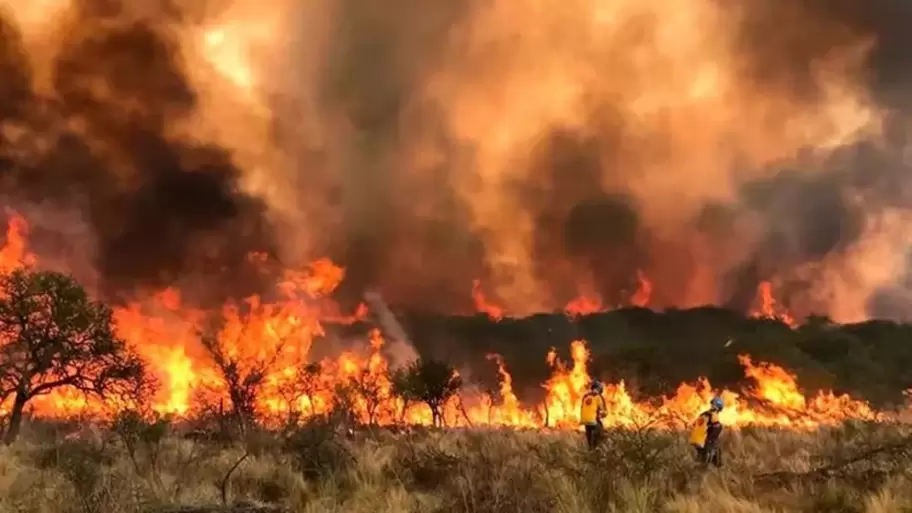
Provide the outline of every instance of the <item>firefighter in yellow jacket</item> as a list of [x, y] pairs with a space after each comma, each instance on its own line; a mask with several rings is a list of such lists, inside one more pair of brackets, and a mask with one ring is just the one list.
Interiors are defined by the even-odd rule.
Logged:
[[713, 464], [718, 467], [722, 466], [721, 457], [718, 445], [718, 441], [723, 428], [718, 416], [725, 405], [720, 397], [714, 397], [710, 403], [710, 409], [702, 413], [695, 422], [690, 435], [689, 442], [695, 449], [698, 460], [705, 465]]
[[590, 388], [584, 395], [582, 399], [580, 416], [581, 422], [584, 426], [585, 430], [587, 444], [590, 449], [594, 449], [599, 442], [603, 431], [602, 419], [608, 410], [603, 395], [603, 385], [598, 381], [592, 381]]

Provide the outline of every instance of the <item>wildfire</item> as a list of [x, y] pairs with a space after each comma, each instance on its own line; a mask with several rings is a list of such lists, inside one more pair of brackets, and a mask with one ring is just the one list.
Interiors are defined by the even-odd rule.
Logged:
[[[566, 304], [563, 310], [564, 314], [571, 318], [577, 318], [588, 315], [606, 311], [608, 310], [599, 294], [589, 292], [581, 294]], [[652, 284], [643, 271], [638, 269], [636, 273], [637, 287], [627, 300], [626, 305], [617, 305], [620, 306], [648, 307], [652, 296]], [[503, 310], [489, 302], [480, 290], [480, 282], [476, 280], [473, 286], [473, 295], [478, 311], [487, 313], [492, 318], [498, 320], [503, 317]]]
[[793, 317], [786, 308], [779, 304], [774, 297], [772, 291], [772, 283], [768, 281], [762, 281], [758, 286], [755, 302], [756, 306], [752, 314], [754, 317], [780, 320], [791, 327], [796, 327], [797, 323]]
[[22, 265], [30, 265], [34, 263], [35, 257], [27, 251], [27, 246], [26, 239], [28, 230], [28, 226], [24, 218], [14, 214], [9, 220], [6, 232], [6, 241], [0, 252], [0, 273], [6, 273]]
[[[266, 417], [296, 415], [306, 417], [325, 413], [342, 404], [362, 422], [432, 424], [431, 410], [424, 404], [408, 404], [395, 394], [389, 364], [383, 352], [385, 341], [379, 329], [372, 330], [362, 349], [345, 351], [319, 361], [313, 357], [313, 346], [324, 333], [321, 322], [330, 319], [349, 321], [364, 318], [367, 306], [361, 305], [354, 316], [343, 316], [327, 297], [344, 279], [344, 270], [327, 260], [319, 260], [303, 270], [285, 272], [277, 281], [280, 298], [250, 297], [243, 303], [226, 304], [213, 324], [211, 313], [184, 306], [179, 290], [166, 289], [142, 302], [115, 309], [117, 331], [145, 360], [161, 384], [152, 407], [162, 413], [191, 417], [225, 397], [225, 380], [219, 376], [219, 366], [231, 361], [237, 373], [266, 373], [255, 409]], [[721, 394], [727, 405], [721, 416], [728, 426], [758, 425], [809, 428], [856, 418], [882, 418], [865, 402], [826, 391], [809, 398], [800, 392], [795, 376], [774, 364], [753, 362], [746, 354], [738, 359], [754, 385], [741, 393], [715, 390], [705, 378], [679, 387], [673, 396], [638, 401], [623, 382], [606, 385], [605, 398], [609, 407], [605, 421], [608, 426], [652, 426], [677, 429], [694, 418], [715, 394]], [[570, 343], [570, 362], [562, 362], [554, 348], [545, 356], [552, 375], [543, 385], [546, 395], [540, 404], [523, 404], [514, 388], [507, 362], [499, 355], [487, 356], [499, 373], [500, 389], [489, 394], [464, 390], [443, 406], [443, 420], [447, 426], [478, 425], [569, 429], [578, 428], [581, 399], [593, 377], [589, 374], [590, 351], [583, 339]], [[99, 412], [102, 406], [69, 390], [61, 390], [31, 401], [33, 415], [61, 416]], [[0, 270], [6, 272], [20, 265], [37, 265], [37, 259], [27, 251], [27, 223], [15, 215], [8, 224], [5, 243], [0, 250]], [[649, 298], [648, 281], [640, 277], [642, 293], [634, 297]], [[484, 302], [493, 317], [499, 310]], [[483, 297], [476, 282], [476, 298]]]
[[489, 316], [492, 320], [501, 320], [504, 316], [504, 310], [500, 307], [490, 302], [482, 289], [480, 280], [473, 280], [472, 296], [475, 304], [475, 309], [480, 312], [484, 313]]
[[648, 280], [643, 271], [638, 269], [636, 272], [638, 286], [636, 292], [631, 297], [630, 302], [633, 306], [644, 307], [648, 305], [650, 301], [652, 293], [652, 283]]
[[572, 318], [576, 318], [587, 315], [604, 311], [605, 310], [601, 298], [581, 295], [571, 301], [565, 306], [564, 311], [567, 316]]
[[[565, 315], [574, 318], [608, 310], [603, 304], [602, 299], [597, 295], [581, 295], [568, 303], [564, 308]], [[636, 272], [637, 287], [627, 300], [627, 306], [646, 307], [650, 302], [652, 294], [652, 284], [643, 271], [638, 269]]]

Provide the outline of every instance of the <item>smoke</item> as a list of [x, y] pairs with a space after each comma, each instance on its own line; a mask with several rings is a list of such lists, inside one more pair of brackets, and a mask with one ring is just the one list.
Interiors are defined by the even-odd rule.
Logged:
[[849, 321], [880, 314], [903, 317], [911, 293], [906, 285], [908, 194], [908, 24], [912, 14], [902, 1], [746, 1], [572, 0], [556, 3], [537, 0], [436, 2], [392, 0], [376, 6], [350, 0], [264, 0], [141, 2], [45, 0], [56, 7], [54, 16], [38, 16], [17, 2], [7, 2], [0, 50], [3, 193], [13, 202], [80, 214], [86, 232], [66, 239], [93, 240], [92, 264], [104, 289], [113, 295], [178, 283], [214, 298], [253, 289], [258, 278], [245, 274], [248, 251], [266, 251], [291, 268], [325, 254], [347, 267], [341, 298], [359, 302], [365, 290], [379, 290], [390, 304], [451, 312], [470, 310], [472, 281], [479, 278], [489, 297], [515, 315], [558, 308], [583, 291], [596, 293], [608, 304], [623, 303], [635, 289], [639, 272], [653, 282], [652, 307], [718, 304], [746, 308], [760, 280], [773, 281], [777, 295], [799, 314], [818, 313]]
[[8, 160], [4, 170], [4, 193], [18, 202], [42, 203], [50, 209], [74, 209], [83, 213], [95, 242], [94, 262], [102, 290], [111, 294], [146, 287], [160, 287], [173, 283], [185, 273], [217, 274], [220, 269], [239, 270], [248, 250], [274, 251], [274, 239], [265, 221], [265, 204], [236, 190], [241, 172], [232, 161], [229, 150], [171, 134], [171, 128], [193, 115], [197, 95], [183, 71], [178, 42], [167, 26], [176, 20], [163, 9], [146, 14], [127, 11], [117, 2], [81, 1], [73, 3], [67, 17], [60, 20], [60, 40], [50, 70], [49, 92], [27, 86], [34, 81], [21, 44], [12, 28], [3, 30], [5, 82], [3, 105], [14, 105], [19, 134], [17, 144], [4, 144]]
[[389, 334], [385, 338], [389, 339], [390, 345], [387, 349], [387, 353], [391, 356], [390, 363], [394, 367], [408, 363], [415, 360], [417, 356], [414, 346], [404, 329], [383, 299], [380, 294], [370, 291], [365, 293], [365, 300], [377, 318], [377, 323]]

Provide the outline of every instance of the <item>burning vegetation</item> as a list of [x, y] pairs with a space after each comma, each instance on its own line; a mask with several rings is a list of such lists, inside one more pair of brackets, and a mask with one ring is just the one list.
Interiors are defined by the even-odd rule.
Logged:
[[[82, 316], [68, 342], [39, 357], [26, 342], [62, 342], [56, 332], [23, 336], [28, 319], [7, 315], [4, 411], [14, 421], [24, 412], [41, 416], [98, 415], [141, 399], [152, 412], [184, 418], [226, 411], [238, 424], [290, 422], [345, 410], [358, 422], [573, 428], [585, 381], [606, 378], [613, 425], [677, 426], [693, 417], [714, 392], [727, 398], [726, 423], [809, 427], [854, 418], [890, 417], [886, 406], [912, 384], [905, 369], [912, 356], [892, 341], [911, 337], [902, 325], [850, 326], [836, 333], [830, 324], [908, 316], [907, 243], [909, 239], [907, 83], [908, 12], [893, 0], [870, 3], [783, 2], [688, 0], [673, 9], [660, 0], [576, 0], [547, 6], [535, 0], [442, 3], [393, 0], [379, 10], [336, 0], [251, 1], [0, 0], [0, 196], [13, 214], [0, 258], [10, 313], [20, 304], [46, 324], [66, 305]], [[438, 320], [458, 316], [463, 332], [440, 333]], [[891, 379], [880, 384], [858, 380], [879, 372]], [[789, 372], [800, 359], [820, 363]]]
[[[382, 330], [373, 327], [362, 341], [349, 342], [349, 348], [318, 359], [321, 344], [330, 344], [323, 324], [349, 324], [371, 315], [363, 304], [352, 317], [343, 317], [329, 296], [344, 279], [344, 270], [323, 259], [298, 272], [286, 272], [277, 279], [271, 299], [255, 296], [210, 312], [183, 305], [178, 291], [168, 289], [146, 301], [110, 308], [85, 297], [81, 287], [65, 275], [42, 273], [40, 260], [28, 250], [26, 221], [20, 217], [11, 218], [0, 259], [5, 287], [0, 315], [6, 349], [3, 353], [4, 412], [17, 427], [23, 413], [46, 417], [103, 416], [146, 400], [151, 413], [189, 419], [218, 409], [244, 426], [250, 423], [294, 423], [344, 409], [357, 422], [376, 425], [402, 424], [573, 429], [578, 426], [581, 397], [591, 379], [589, 349], [584, 339], [570, 342], [570, 361], [562, 361], [554, 349], [542, 356], [541, 365], [550, 367], [550, 377], [541, 384], [545, 398], [536, 405], [518, 400], [507, 360], [494, 353], [488, 359], [499, 375], [497, 390], [484, 394], [450, 364], [428, 359], [393, 367], [385, 351]], [[718, 392], [728, 405], [722, 415], [725, 424], [811, 428], [852, 419], [886, 419], [889, 414], [875, 412], [865, 401], [825, 391], [806, 398], [793, 374], [771, 363], [756, 363], [745, 354], [738, 359], [751, 385], [742, 390], [717, 390], [704, 378], [681, 384], [671, 396], [634, 400], [623, 381], [608, 386], [605, 393], [609, 406], [607, 422], [610, 426], [676, 428], [692, 420]], [[769, 308], [769, 300], [760, 289], [761, 307]], [[17, 320], [25, 304], [32, 312]]]
[[[280, 492], [298, 510], [405, 511], [726, 511], [765, 508], [777, 511], [898, 511], [912, 503], [907, 478], [912, 445], [908, 421], [912, 372], [912, 281], [909, 277], [912, 204], [911, 12], [905, 0], [563, 0], [384, 0], [0, 0], [0, 200], [7, 232], [0, 245], [0, 417], [4, 441], [21, 440], [3, 452], [0, 510], [109, 512], [181, 503], [192, 486], [194, 503], [252, 497], [272, 505]], [[692, 420], [715, 394], [725, 398], [727, 471], [688, 477], [686, 440], [676, 430]], [[578, 450], [580, 395], [591, 379], [603, 381], [612, 436], [595, 452]], [[452, 431], [373, 429], [365, 443], [342, 439], [340, 425], [443, 426]], [[199, 426], [230, 428], [224, 440], [200, 439]], [[261, 440], [255, 428], [286, 428]], [[114, 429], [89, 437], [103, 419]], [[57, 436], [74, 423], [86, 431]], [[855, 505], [837, 501], [851, 491]]]

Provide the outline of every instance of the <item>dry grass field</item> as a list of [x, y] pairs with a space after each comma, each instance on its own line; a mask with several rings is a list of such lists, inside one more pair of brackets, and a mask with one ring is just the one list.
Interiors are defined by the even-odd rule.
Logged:
[[0, 513], [107, 513], [189, 511], [246, 511], [381, 513], [421, 512], [488, 513], [500, 512], [554, 513], [759, 513], [763, 512], [896, 513], [912, 510], [912, 474], [907, 470], [912, 462], [912, 429], [898, 425], [852, 424], [811, 433], [754, 429], [725, 433], [723, 469], [699, 468], [680, 434], [646, 431], [611, 431], [598, 451], [586, 451], [580, 434], [527, 431], [463, 431], [363, 432], [353, 436], [338, 436], [329, 426], [313, 425], [286, 436], [256, 434], [243, 444], [206, 441], [154, 428], [112, 431], [84, 430], [75, 435], [59, 426], [33, 426], [18, 443], [0, 452]]

